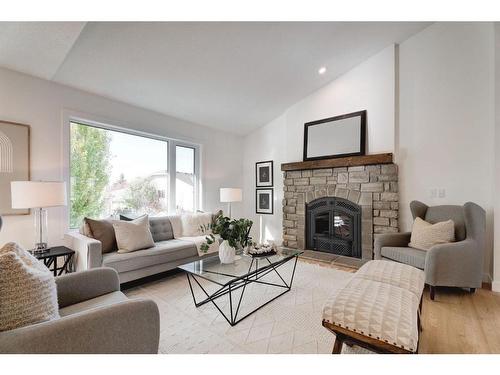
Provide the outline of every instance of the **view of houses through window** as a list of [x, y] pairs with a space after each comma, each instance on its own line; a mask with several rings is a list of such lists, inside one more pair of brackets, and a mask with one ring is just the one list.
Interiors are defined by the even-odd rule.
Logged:
[[[105, 218], [110, 216], [148, 214], [152, 216], [164, 215], [171, 211], [194, 211], [196, 207], [196, 185], [197, 181], [195, 168], [196, 148], [182, 145], [174, 145], [173, 141], [142, 136], [71, 122], [70, 127], [70, 167], [71, 179], [70, 198], [71, 202], [70, 217], [70, 226], [74, 228], [80, 225], [84, 217]], [[169, 170], [176, 170], [174, 185], [170, 184]], [[175, 157], [169, 159], [169, 147], [175, 147]], [[171, 197], [175, 197], [175, 204]]]

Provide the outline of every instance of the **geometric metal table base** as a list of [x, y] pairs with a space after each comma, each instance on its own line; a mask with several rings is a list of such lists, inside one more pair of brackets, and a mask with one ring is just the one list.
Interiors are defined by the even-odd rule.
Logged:
[[57, 259], [56, 257], [44, 259], [43, 260], [44, 265], [51, 271], [52, 271], [54, 276], [60, 276], [64, 273], [62, 272], [70, 273], [74, 271], [73, 260], [73, 254], [68, 254], [70, 255], [65, 255], [63, 260], [64, 260], [62, 267], [58, 267], [57, 264]]
[[[187, 277], [195, 306], [198, 307], [212, 301], [213, 304], [231, 326], [233, 326], [279, 297], [286, 293], [291, 289], [295, 272], [298, 256], [294, 256], [277, 263], [272, 263], [266, 258], [252, 258], [247, 275], [236, 278], [229, 283], [223, 286], [210, 295], [203, 287], [194, 274], [186, 272]], [[247, 284], [257, 283], [284, 289], [281, 293], [263, 303], [253, 310], [239, 318], [240, 309]], [[290, 261], [294, 261], [293, 269], [288, 284], [279, 272], [279, 268]], [[215, 301], [224, 295], [228, 295], [230, 312], [226, 315]], [[261, 280], [264, 276], [272, 272], [276, 273], [281, 281], [279, 284], [268, 282]], [[203, 292], [207, 298], [197, 303], [193, 288], [195, 283]], [[234, 298], [233, 292], [243, 288], [239, 298]], [[267, 261], [269, 265], [259, 268], [258, 261]], [[252, 269], [255, 264], [255, 270]], [[231, 277], [234, 275], [226, 275]], [[210, 282], [215, 282], [208, 280]]]

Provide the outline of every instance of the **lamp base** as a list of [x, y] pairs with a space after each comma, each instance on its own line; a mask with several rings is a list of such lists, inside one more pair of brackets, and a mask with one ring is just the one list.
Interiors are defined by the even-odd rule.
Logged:
[[34, 248], [34, 253], [42, 253], [48, 250], [48, 228], [47, 209], [39, 208], [36, 212], [34, 216], [35, 221], [34, 226], [35, 230], [36, 242]]

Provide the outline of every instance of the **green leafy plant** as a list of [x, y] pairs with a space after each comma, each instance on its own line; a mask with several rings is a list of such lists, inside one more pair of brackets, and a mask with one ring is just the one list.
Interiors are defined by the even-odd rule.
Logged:
[[104, 206], [105, 190], [109, 180], [110, 164], [110, 148], [111, 136], [104, 130], [88, 126], [72, 123], [71, 126], [71, 197], [70, 226], [74, 228], [79, 226], [85, 216], [94, 217], [99, 217]]
[[250, 220], [242, 218], [238, 219], [231, 219], [221, 213], [214, 217], [213, 222], [209, 225], [202, 225], [200, 228], [203, 233], [205, 233], [211, 229], [212, 233], [206, 236], [206, 240], [200, 247], [203, 252], [207, 252], [209, 248], [216, 240], [215, 235], [219, 235], [223, 240], [227, 240], [231, 247], [238, 248], [247, 246], [252, 239], [249, 235], [253, 222]]

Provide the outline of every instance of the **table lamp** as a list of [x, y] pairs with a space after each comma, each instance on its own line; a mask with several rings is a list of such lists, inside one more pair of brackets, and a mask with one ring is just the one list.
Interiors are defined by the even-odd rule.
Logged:
[[65, 182], [29, 181], [11, 181], [11, 203], [13, 209], [37, 209], [34, 215], [35, 226], [37, 242], [35, 243], [34, 252], [45, 252], [48, 248], [47, 241], [48, 233], [47, 207], [66, 206], [66, 187]]
[[224, 203], [228, 203], [228, 217], [232, 218], [231, 217], [231, 203], [234, 202], [241, 202], [242, 200], [242, 189], [238, 188], [220, 188], [220, 202]]

